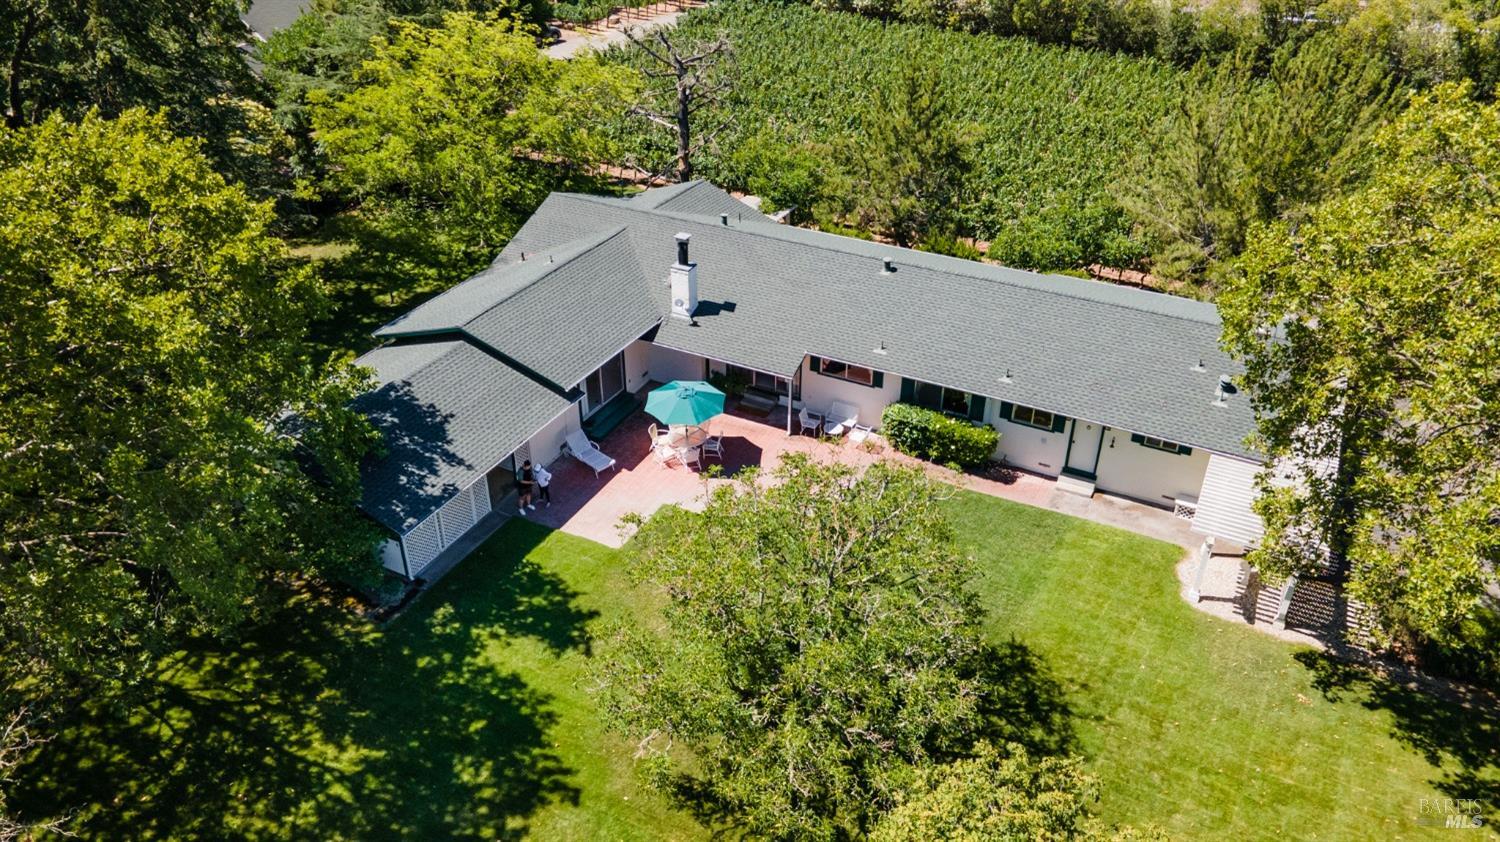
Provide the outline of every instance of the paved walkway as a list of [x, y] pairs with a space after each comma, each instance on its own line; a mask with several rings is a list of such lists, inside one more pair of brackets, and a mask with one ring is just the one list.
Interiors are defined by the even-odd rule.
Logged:
[[[731, 477], [746, 467], [774, 468], [784, 453], [804, 452], [818, 459], [864, 466], [884, 458], [920, 465], [936, 477], [979, 492], [1118, 527], [1190, 548], [1202, 541], [1190, 531], [1190, 524], [1164, 510], [1100, 493], [1088, 498], [1057, 490], [1054, 480], [1022, 472], [1007, 473], [995, 479], [959, 475], [896, 453], [875, 437], [863, 445], [787, 434], [784, 408], [763, 419], [730, 412], [709, 423], [710, 431], [723, 434], [725, 447], [724, 474]], [[553, 503], [528, 515], [542, 523], [616, 548], [624, 542], [618, 524], [626, 513], [650, 514], [662, 505], [673, 504], [693, 509], [701, 508], [703, 493], [717, 481], [679, 465], [661, 466], [650, 455], [648, 427], [653, 419], [638, 411], [600, 443], [601, 449], [617, 460], [618, 469], [596, 477], [590, 469], [568, 456], [553, 463]]]
[[703, 4], [700, 0], [684, 0], [684, 2], [666, 2], [638, 8], [618, 10], [607, 19], [575, 28], [559, 24], [561, 41], [546, 48], [547, 55], [564, 60], [587, 50], [603, 50], [613, 45], [627, 43], [624, 29], [629, 28], [638, 32], [644, 32], [660, 27], [673, 27], [681, 15]]

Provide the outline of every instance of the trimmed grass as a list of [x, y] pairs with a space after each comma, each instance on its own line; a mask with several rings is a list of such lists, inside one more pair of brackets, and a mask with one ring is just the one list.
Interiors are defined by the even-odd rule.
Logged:
[[410, 839], [683, 839], [702, 835], [697, 825], [640, 784], [632, 770], [632, 745], [608, 732], [584, 687], [590, 629], [605, 618], [630, 618], [637, 604], [613, 549], [515, 520], [384, 630], [351, 618], [339, 608], [302, 599], [254, 636], [227, 647], [209, 642], [169, 658], [140, 699], [93, 703], [28, 769], [12, 806], [34, 817], [75, 809], [85, 838]]
[[[654, 604], [629, 587], [616, 551], [515, 520], [395, 622], [379, 629], [315, 599], [297, 599], [278, 620], [234, 644], [205, 641], [165, 659], [137, 699], [92, 699], [25, 768], [11, 806], [32, 817], [76, 810], [81, 833], [91, 838], [397, 838], [694, 839], [707, 831], [640, 784], [632, 769], [632, 745], [609, 732], [585, 687], [590, 641], [607, 621], [650, 622]], [[1492, 711], [1469, 711], [1379, 682], [1283, 643], [1196, 612], [1178, 599], [1172, 569], [1178, 548], [1099, 525], [965, 492], [950, 504], [955, 522], [982, 562], [979, 587], [992, 611], [988, 632], [997, 643], [1018, 640], [1036, 657], [1007, 663], [1032, 670], [1034, 687], [1060, 682], [1064, 696], [1038, 701], [1071, 714], [1048, 740], [1071, 740], [1104, 779], [1101, 813], [1110, 821], [1160, 825], [1176, 838], [1410, 838], [1424, 797], [1480, 797], [1494, 809], [1497, 728]]]
[[1418, 825], [1426, 798], [1479, 798], [1493, 817], [1500, 778], [1500, 730], [1493, 710], [1472, 710], [1385, 682], [1315, 653], [1200, 613], [1179, 598], [1174, 569], [1183, 552], [1177, 547], [1096, 524], [966, 492], [951, 502], [951, 515], [980, 561], [979, 588], [991, 612], [987, 632], [998, 641], [1014, 636], [1040, 654], [1067, 694], [1079, 748], [1103, 780], [1101, 815], [1110, 822], [1160, 826], [1174, 838], [1255, 839], [1351, 839], [1404, 838], [1445, 831]]

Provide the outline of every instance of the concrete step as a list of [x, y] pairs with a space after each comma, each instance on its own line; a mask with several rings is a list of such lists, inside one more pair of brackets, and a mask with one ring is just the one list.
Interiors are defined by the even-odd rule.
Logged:
[[1079, 477], [1063, 474], [1058, 477], [1056, 484], [1058, 490], [1091, 498], [1095, 490], [1095, 483]]

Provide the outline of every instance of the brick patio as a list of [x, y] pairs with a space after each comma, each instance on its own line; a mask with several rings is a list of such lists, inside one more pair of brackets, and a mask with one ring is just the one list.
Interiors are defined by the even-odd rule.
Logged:
[[[611, 546], [621, 546], [620, 519], [630, 512], [649, 514], [667, 503], [699, 509], [709, 480], [700, 473], [676, 463], [663, 467], [651, 457], [648, 427], [654, 420], [638, 410], [600, 443], [601, 449], [616, 460], [619, 468], [596, 477], [591, 469], [565, 455], [551, 465], [553, 503], [527, 515], [538, 522]], [[922, 466], [941, 479], [954, 480], [951, 473], [896, 453], [875, 436], [867, 445], [817, 440], [810, 435], [788, 435], [784, 408], [763, 419], [744, 415], [732, 409], [706, 424], [711, 432], [724, 435], [724, 474], [730, 477], [749, 465], [772, 469], [787, 452], [802, 452], [821, 460], [867, 465], [884, 457]], [[1191, 533], [1188, 523], [1159, 508], [1099, 493], [1088, 499], [1057, 490], [1053, 479], [1017, 471], [997, 479], [963, 476], [961, 482], [968, 489], [1115, 526], [1191, 548], [1201, 543], [1201, 537]]]

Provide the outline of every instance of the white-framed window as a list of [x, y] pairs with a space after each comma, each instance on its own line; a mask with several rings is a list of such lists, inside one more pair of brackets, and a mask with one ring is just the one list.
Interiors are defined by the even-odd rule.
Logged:
[[1159, 438], [1148, 436], [1142, 436], [1141, 444], [1147, 447], [1164, 451], [1175, 454], [1181, 452], [1182, 446], [1174, 442], [1167, 441]]
[[1050, 412], [1020, 405], [1012, 405], [1009, 420], [1015, 423], [1050, 431], [1054, 428], [1055, 416]]
[[867, 386], [873, 386], [878, 385], [879, 373], [869, 368], [845, 363], [829, 359], [812, 357], [812, 370], [827, 376], [841, 379]]
[[917, 380], [914, 387], [914, 402], [920, 406], [958, 416], [969, 417], [973, 396], [969, 393]]

